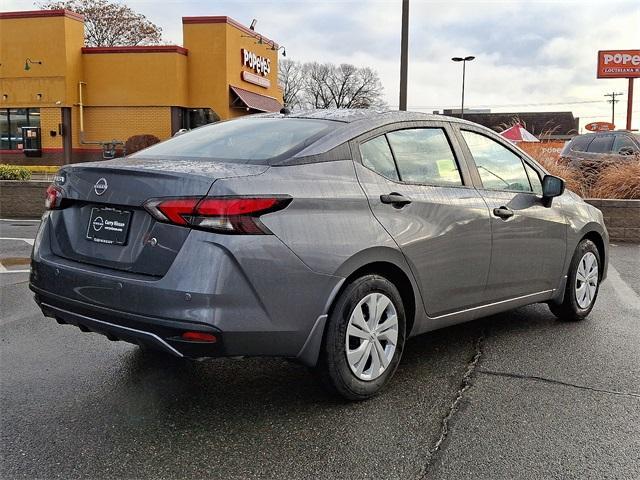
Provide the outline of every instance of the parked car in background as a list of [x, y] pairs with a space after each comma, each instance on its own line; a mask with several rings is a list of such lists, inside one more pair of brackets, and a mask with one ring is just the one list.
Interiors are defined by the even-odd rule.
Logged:
[[532, 303], [547, 302], [554, 314], [564, 320], [582, 320], [590, 313], [607, 270], [608, 238], [601, 212], [564, 187], [563, 180], [548, 174], [539, 164], [492, 130], [460, 119], [418, 113], [347, 110], [258, 115], [203, 126], [119, 160], [63, 166], [47, 193], [47, 208], [34, 244], [30, 285], [44, 314], [62, 323], [163, 351], [178, 357], [285, 356], [311, 367], [328, 388], [349, 399], [360, 400], [379, 393], [395, 372], [408, 337]]
[[595, 132], [576, 136], [566, 143], [560, 155], [572, 160], [572, 164], [577, 166], [585, 160], [596, 161], [606, 156], [609, 161], [613, 160], [617, 157], [623, 160], [640, 153], [640, 135], [636, 133], [627, 131], [607, 131], [603, 132]]

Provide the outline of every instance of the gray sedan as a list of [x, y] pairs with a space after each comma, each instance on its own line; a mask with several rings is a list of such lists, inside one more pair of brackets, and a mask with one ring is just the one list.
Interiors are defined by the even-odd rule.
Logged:
[[582, 320], [590, 313], [607, 270], [608, 237], [600, 211], [580, 199], [524, 153], [488, 129], [462, 120], [416, 113], [343, 110], [258, 115], [201, 127], [123, 159], [62, 167], [47, 193], [47, 209], [34, 245], [30, 286], [44, 314], [86, 332], [99, 332], [111, 340], [124, 340], [180, 357], [195, 358], [223, 356], [283, 356], [308, 365], [328, 388], [349, 399], [364, 399], [378, 393], [395, 374], [407, 337], [532, 303], [545, 302], [561, 320]]

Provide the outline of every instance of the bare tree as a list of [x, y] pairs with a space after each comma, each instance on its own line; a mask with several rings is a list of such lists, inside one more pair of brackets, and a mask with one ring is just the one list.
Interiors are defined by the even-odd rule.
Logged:
[[145, 16], [134, 11], [125, 5], [105, 0], [66, 0], [58, 1], [37, 2], [36, 6], [42, 9], [66, 9], [85, 15], [85, 44], [92, 47], [105, 46], [129, 46], [157, 44], [161, 42], [161, 28], [148, 20]]
[[285, 107], [295, 108], [301, 106], [302, 100], [301, 96], [304, 85], [302, 65], [298, 62], [286, 59], [284, 59], [279, 62], [278, 78], [279, 84], [283, 91], [283, 102]]
[[320, 108], [360, 108], [385, 107], [382, 97], [383, 87], [376, 71], [369, 68], [360, 68], [350, 64], [342, 64], [338, 66], [330, 63], [320, 63], [314, 62], [302, 64], [291, 60], [286, 60], [280, 63], [279, 79], [283, 94], [285, 105], [291, 107]]
[[308, 107], [315, 108], [331, 108], [331, 95], [327, 86], [331, 75], [331, 66], [328, 64], [322, 64], [315, 62], [302, 65], [304, 82], [303, 95], [303, 104]]

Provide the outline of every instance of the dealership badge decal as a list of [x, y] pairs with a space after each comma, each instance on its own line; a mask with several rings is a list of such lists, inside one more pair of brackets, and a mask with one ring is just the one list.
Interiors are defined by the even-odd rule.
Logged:
[[104, 221], [102, 217], [98, 216], [93, 220], [92, 225], [93, 228], [96, 232], [101, 230], [102, 229], [104, 225]]
[[96, 183], [94, 186], [94, 190], [97, 195], [101, 195], [107, 190], [108, 186], [107, 180], [104, 178], [100, 178]]

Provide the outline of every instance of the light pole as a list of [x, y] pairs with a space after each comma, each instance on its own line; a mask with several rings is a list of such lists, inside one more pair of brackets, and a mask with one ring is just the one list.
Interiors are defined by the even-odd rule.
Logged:
[[466, 62], [471, 61], [475, 59], [475, 56], [469, 56], [465, 57], [453, 57], [451, 60], [455, 62], [463, 62], [462, 88], [462, 92], [461, 111], [461, 118], [464, 119], [464, 96], [465, 84]]
[[402, 18], [401, 41], [401, 54], [400, 77], [399, 104], [399, 110], [403, 111], [407, 111], [407, 88], [408, 66], [408, 43], [409, 35], [408, 37], [409, 19], [409, 0], [403, 0], [402, 5]]

